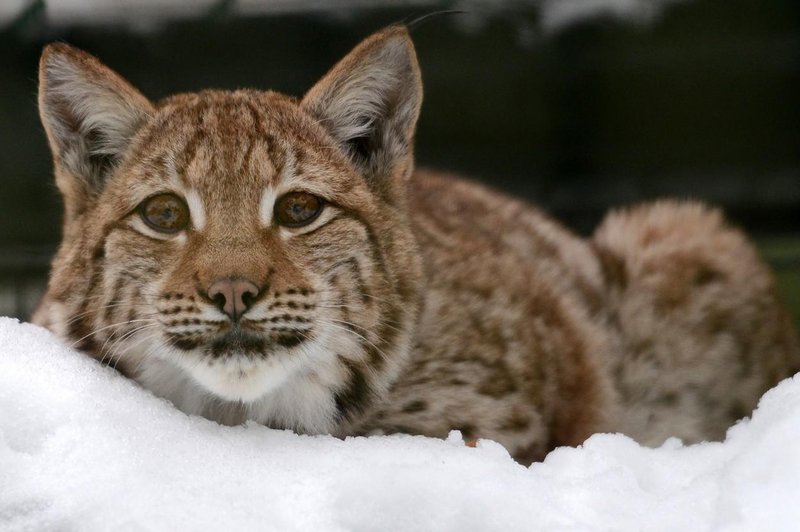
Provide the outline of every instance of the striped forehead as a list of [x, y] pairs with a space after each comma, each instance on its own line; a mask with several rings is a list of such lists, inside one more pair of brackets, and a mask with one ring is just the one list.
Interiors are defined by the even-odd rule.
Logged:
[[230, 206], [235, 205], [238, 216], [255, 215], [264, 227], [270, 224], [276, 199], [287, 191], [301, 189], [326, 195], [330, 173], [341, 174], [324, 140], [304, 127], [305, 119], [295, 105], [277, 98], [275, 106], [267, 96], [262, 101], [248, 93], [213, 93], [211, 98], [201, 98], [202, 92], [174, 106], [165, 106], [154, 129], [164, 151], [151, 151], [151, 158], [159, 168], [161, 179], [165, 178], [171, 188], [185, 197], [193, 218], [203, 225], [206, 220], [221, 213], [232, 214]]
[[177, 174], [194, 219], [204, 220], [208, 211], [216, 218], [236, 218], [257, 216], [263, 226], [268, 226], [271, 219], [275, 200], [280, 191], [292, 186], [298, 181], [291, 152], [285, 152], [275, 158], [276, 147], [261, 139], [250, 139], [246, 148], [230, 157], [229, 164], [219, 163], [219, 151], [212, 147], [200, 146], [184, 172]]
[[292, 147], [292, 143], [285, 139], [278, 120], [271, 116], [269, 105], [261, 106], [234, 93], [225, 98], [218, 97], [212, 101], [198, 100], [169, 109], [164, 116], [162, 133], [166, 151], [160, 157], [169, 179], [180, 182], [182, 188], [195, 190], [200, 197], [207, 201], [232, 199], [230, 195], [246, 195], [257, 201], [264, 186], [275, 186], [286, 173], [281, 171]]
[[171, 121], [176, 126], [173, 138], [175, 142], [173, 155], [176, 173], [190, 186], [213, 188], [219, 182], [242, 181], [242, 186], [248, 182], [269, 182], [274, 180], [281, 160], [285, 157], [286, 142], [281, 139], [280, 128], [269, 114], [269, 106], [259, 106], [248, 100], [231, 97], [214, 102], [200, 101], [193, 105], [182, 106], [175, 111]]

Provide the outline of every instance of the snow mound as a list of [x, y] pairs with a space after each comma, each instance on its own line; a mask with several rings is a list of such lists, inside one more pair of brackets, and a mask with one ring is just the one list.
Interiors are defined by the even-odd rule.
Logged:
[[465, 447], [456, 432], [446, 441], [411, 436], [335, 439], [327, 436], [307, 437], [254, 425], [227, 428], [201, 418], [187, 416], [111, 370], [63, 346], [44, 329], [0, 317], [0, 530], [33, 530], [365, 530], [550, 530], [792, 530], [800, 520], [800, 505], [795, 504], [800, 483], [800, 379], [787, 380], [764, 396], [754, 418], [731, 428], [726, 442], [684, 446], [673, 440], [658, 449], [643, 448], [622, 435], [595, 435], [580, 448], [558, 448], [542, 463], [526, 468], [516, 464], [499, 444], [482, 440], [476, 449]]

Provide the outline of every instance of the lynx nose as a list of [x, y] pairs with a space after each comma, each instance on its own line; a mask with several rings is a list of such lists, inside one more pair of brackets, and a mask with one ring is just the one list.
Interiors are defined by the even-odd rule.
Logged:
[[252, 305], [259, 293], [259, 289], [255, 284], [248, 280], [239, 278], [224, 278], [214, 281], [208, 289], [207, 294], [214, 304], [234, 321], [238, 320]]

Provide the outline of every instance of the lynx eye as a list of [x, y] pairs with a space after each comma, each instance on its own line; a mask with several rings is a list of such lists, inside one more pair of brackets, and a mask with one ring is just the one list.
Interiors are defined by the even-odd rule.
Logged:
[[281, 225], [288, 227], [300, 227], [308, 224], [315, 220], [322, 211], [324, 202], [321, 198], [312, 194], [305, 192], [290, 192], [280, 197], [275, 204], [274, 212], [277, 222]]
[[184, 201], [176, 195], [168, 193], [164, 193], [149, 197], [139, 205], [139, 214], [144, 222], [151, 228], [159, 232], [166, 233], [175, 233], [186, 228], [189, 221], [189, 213], [188, 208]]

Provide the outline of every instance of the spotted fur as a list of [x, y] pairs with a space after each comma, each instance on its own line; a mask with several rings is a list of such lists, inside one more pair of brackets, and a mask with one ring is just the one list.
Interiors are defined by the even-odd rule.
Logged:
[[[722, 436], [726, 427], [753, 408], [759, 394], [798, 367], [798, 341], [775, 295], [771, 275], [742, 235], [725, 224], [718, 212], [696, 203], [665, 202], [611, 214], [592, 240], [579, 239], [531, 206], [460, 178], [413, 169], [413, 136], [422, 98], [419, 70], [411, 42], [404, 28], [393, 27], [366, 39], [301, 99], [255, 90], [203, 91], [152, 102], [94, 58], [62, 43], [45, 48], [40, 69], [40, 112], [54, 156], [56, 181], [65, 199], [64, 239], [53, 264], [48, 291], [34, 319], [86, 353], [114, 367], [187, 412], [231, 424], [251, 420], [304, 433], [369, 434], [401, 432], [441, 437], [458, 428], [468, 440], [483, 437], [501, 441], [520, 462], [538, 459], [555, 446], [578, 444], [595, 431], [621, 430], [651, 445], [673, 434], [691, 441]], [[180, 196], [189, 210], [190, 226], [172, 235], [157, 231], [144, 222], [138, 205], [163, 192]], [[322, 214], [307, 226], [293, 228], [277, 223], [272, 214], [279, 197], [290, 191], [310, 192], [326, 201]], [[220, 278], [246, 279], [258, 292], [238, 322], [216, 305], [208, 287]]]

